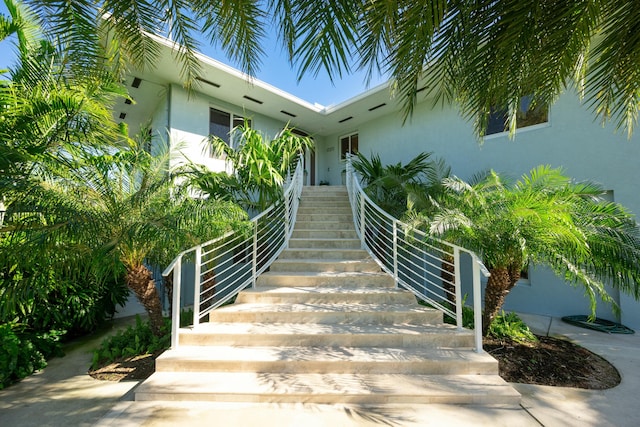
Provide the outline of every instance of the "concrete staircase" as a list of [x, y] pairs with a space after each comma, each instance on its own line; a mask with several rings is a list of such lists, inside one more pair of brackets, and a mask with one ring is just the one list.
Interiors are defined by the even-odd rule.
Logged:
[[498, 376], [498, 364], [490, 355], [474, 353], [472, 332], [458, 331], [452, 326], [442, 323], [442, 313], [419, 305], [412, 294], [396, 288], [391, 278], [383, 273], [362, 249], [355, 233], [345, 187], [311, 187], [304, 189], [294, 232], [289, 246], [267, 272], [259, 277], [256, 288], [244, 291], [238, 297], [235, 304], [218, 309], [210, 315], [210, 322], [181, 332], [179, 349], [167, 351], [156, 360], [156, 372], [136, 389], [135, 400], [172, 400], [238, 402], [389, 404], [447, 403], [462, 404], [518, 404], [521, 396]]

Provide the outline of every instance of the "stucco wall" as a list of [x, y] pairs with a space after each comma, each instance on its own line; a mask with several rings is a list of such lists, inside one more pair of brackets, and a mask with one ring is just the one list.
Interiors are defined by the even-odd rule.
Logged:
[[[548, 164], [554, 167], [563, 167], [566, 173], [578, 180], [588, 179], [599, 182], [614, 193], [614, 199], [638, 214], [640, 210], [640, 195], [637, 190], [640, 173], [637, 165], [640, 158], [640, 133], [628, 140], [624, 131], [616, 132], [612, 125], [602, 126], [594, 121], [592, 113], [582, 106], [575, 95], [564, 95], [550, 108], [549, 123], [520, 131], [512, 141], [505, 135], [487, 137], [482, 145], [474, 136], [472, 124], [462, 118], [455, 107], [432, 106], [429, 101], [418, 105], [411, 121], [403, 126], [401, 115], [395, 114], [362, 125], [352, 131], [359, 133], [359, 150], [364, 154], [378, 153], [385, 163], [406, 162], [422, 151], [432, 151], [435, 156], [444, 158], [451, 167], [454, 174], [466, 179], [476, 172], [490, 168], [517, 177], [540, 164]], [[588, 313], [589, 304], [581, 289], [568, 286], [545, 267], [539, 266], [531, 269], [530, 283], [518, 285], [507, 298], [506, 309], [560, 316], [564, 315]], [[341, 183], [343, 166], [340, 161], [339, 137], [345, 133], [327, 136], [319, 146], [319, 178], [326, 176], [332, 185]], [[640, 328], [640, 305], [623, 294], [619, 299], [623, 310], [622, 322], [632, 327]], [[610, 310], [601, 303], [598, 313], [602, 317], [615, 319]]]
[[[214, 107], [252, 120], [252, 126], [268, 138], [272, 138], [284, 127], [285, 123], [274, 120], [254, 112], [244, 106], [233, 105], [199, 93], [188, 94], [181, 86], [171, 85], [169, 89], [170, 93], [170, 118], [169, 122], [171, 147], [178, 146], [185, 157], [192, 161], [204, 164], [214, 171], [221, 171], [225, 169], [225, 160], [210, 158], [207, 154], [205, 139], [209, 132], [209, 108]], [[174, 167], [183, 160], [175, 159], [171, 166]]]

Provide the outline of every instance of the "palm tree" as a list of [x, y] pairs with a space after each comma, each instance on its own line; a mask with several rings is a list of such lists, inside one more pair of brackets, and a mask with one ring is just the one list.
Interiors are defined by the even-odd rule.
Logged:
[[278, 37], [300, 75], [326, 70], [333, 79], [356, 68], [365, 70], [370, 74], [380, 71], [394, 79], [393, 89], [404, 99], [405, 113], [410, 115], [419, 96], [434, 94], [439, 98], [459, 103], [464, 115], [474, 120], [479, 134], [483, 134], [492, 109], [507, 110], [507, 126], [514, 131], [520, 97], [534, 95], [534, 105], [550, 104], [568, 87], [573, 85], [601, 120], [615, 119], [617, 126], [632, 131], [640, 102], [640, 72], [635, 64], [640, 51], [640, 41], [636, 36], [640, 13], [634, 2], [621, 0], [583, 2], [497, 1], [407, 0], [391, 3], [381, 0], [329, 2], [322, 0], [292, 1], [288, 0], [250, 1], [163, 0], [159, 1], [27, 0], [47, 25], [46, 31], [66, 45], [72, 62], [80, 70], [95, 62], [101, 41], [110, 40], [115, 44], [110, 51], [118, 64], [150, 65], [157, 55], [157, 45], [143, 34], [158, 31], [176, 41], [187, 85], [193, 83], [199, 71], [194, 53], [198, 46], [194, 32], [200, 29], [211, 44], [218, 45], [251, 76], [258, 69], [263, 56], [262, 42], [269, 24], [278, 29]]
[[231, 174], [224, 172], [213, 172], [202, 166], [191, 164], [188, 173], [191, 178], [191, 184], [212, 198], [237, 202], [249, 212], [260, 212], [282, 197], [282, 185], [288, 173], [292, 171], [299, 156], [306, 150], [312, 150], [314, 146], [311, 138], [298, 135], [287, 127], [279, 133], [277, 137], [269, 141], [259, 132], [252, 128], [246, 122], [232, 131], [237, 147], [232, 147], [219, 137], [213, 136], [209, 138], [214, 155], [226, 158], [233, 170]]
[[116, 76], [107, 69], [86, 69], [81, 76], [70, 73], [60, 47], [40, 38], [37, 23], [28, 11], [5, 0], [13, 19], [8, 21], [7, 34], [13, 31], [18, 34], [19, 63], [9, 72], [9, 80], [0, 83], [0, 141], [0, 192], [6, 199], [28, 185], [32, 175], [55, 173], [55, 169], [69, 167], [75, 155], [87, 151], [94, 152], [118, 146], [127, 146], [130, 142], [112, 118], [111, 105], [120, 97], [128, 95]]
[[640, 297], [640, 230], [632, 215], [620, 205], [602, 200], [604, 191], [600, 186], [590, 182], [574, 183], [559, 170], [540, 165], [513, 183], [492, 171], [475, 178], [471, 184], [454, 177], [445, 179], [444, 184], [449, 191], [442, 203], [440, 211], [423, 216], [423, 223], [431, 234], [472, 250], [479, 254], [491, 274], [486, 285], [483, 324], [484, 334], [504, 303], [505, 298], [519, 279], [521, 271], [529, 262], [548, 265], [559, 275], [574, 284], [581, 284], [589, 298], [594, 316], [598, 297], [618, 308], [606, 291], [605, 285], [609, 285], [631, 294], [636, 298]]
[[442, 160], [430, 160], [432, 153], [422, 152], [405, 164], [400, 163], [384, 165], [378, 154], [372, 154], [371, 159], [367, 159], [362, 153], [358, 153], [352, 164], [354, 169], [362, 177], [365, 191], [381, 208], [391, 215], [400, 218], [417, 203], [421, 205], [428, 203], [428, 199], [413, 197], [417, 195], [427, 195], [432, 193], [435, 187], [439, 185], [442, 177], [449, 174], [448, 169]]
[[43, 180], [26, 195], [16, 208], [34, 207], [54, 218], [49, 226], [32, 229], [31, 233], [39, 242], [37, 249], [43, 253], [61, 245], [74, 247], [78, 250], [91, 252], [98, 274], [107, 275], [122, 271], [127, 285], [135, 294], [148, 313], [153, 332], [160, 336], [163, 323], [161, 304], [148, 262], [165, 261], [168, 253], [174, 254], [193, 245], [218, 236], [234, 228], [243, 227], [247, 215], [234, 204], [190, 198], [187, 189], [174, 186], [175, 176], [169, 173], [167, 156], [152, 156], [144, 150], [144, 142], [131, 149], [110, 154], [103, 154], [77, 159], [76, 168], [68, 170], [66, 174]]

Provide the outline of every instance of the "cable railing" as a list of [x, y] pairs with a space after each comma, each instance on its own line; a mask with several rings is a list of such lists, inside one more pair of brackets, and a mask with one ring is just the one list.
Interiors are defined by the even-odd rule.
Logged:
[[409, 290], [420, 299], [454, 319], [458, 330], [463, 328], [462, 306], [464, 302], [463, 288], [472, 293], [474, 316], [474, 332], [475, 350], [482, 353], [481, 280], [480, 275], [489, 276], [489, 272], [475, 253], [466, 249], [435, 238], [392, 217], [371, 200], [363, 190], [352, 164], [350, 156], [347, 158], [346, 182], [356, 230], [362, 245], [385, 272], [393, 276], [397, 286]]
[[180, 321], [182, 308], [190, 305], [182, 302], [183, 294], [193, 292], [192, 324], [194, 328], [206, 319], [210, 312], [233, 299], [240, 291], [255, 286], [256, 278], [265, 271], [286, 247], [293, 230], [303, 184], [303, 166], [300, 158], [293, 174], [289, 176], [284, 184], [284, 197], [251, 220], [252, 226], [248, 232], [230, 232], [220, 237], [186, 250], [179, 254], [163, 272], [163, 277], [172, 279], [172, 332], [171, 343], [173, 349], [179, 346]]

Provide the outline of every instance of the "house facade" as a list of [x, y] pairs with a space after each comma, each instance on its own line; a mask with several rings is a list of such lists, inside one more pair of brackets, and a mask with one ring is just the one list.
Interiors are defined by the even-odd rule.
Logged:
[[[127, 81], [134, 103], [119, 103], [113, 111], [117, 119], [129, 124], [131, 134], [143, 125], [151, 126], [154, 146], [168, 145], [178, 146], [182, 156], [173, 159], [174, 166], [187, 159], [204, 164], [215, 170], [226, 170], [225, 160], [212, 157], [205, 142], [206, 135], [215, 134], [233, 144], [228, 135], [230, 130], [245, 119], [250, 120], [251, 126], [271, 138], [288, 124], [313, 137], [316, 145], [315, 153], [307, 153], [305, 163], [306, 185], [342, 185], [344, 181], [344, 156], [346, 152], [378, 153], [385, 164], [407, 161], [425, 151], [445, 160], [456, 176], [467, 179], [477, 172], [490, 169], [516, 177], [541, 164], [562, 167], [566, 174], [577, 180], [591, 180], [601, 183], [608, 191], [608, 197], [630, 209], [636, 215], [640, 214], [640, 193], [637, 188], [640, 177], [640, 135], [637, 131], [629, 140], [625, 131], [616, 131], [613, 124], [601, 125], [574, 93], [563, 94], [542, 117], [517, 130], [514, 140], [499, 130], [479, 141], [470, 122], [461, 116], [455, 105], [434, 104], [432, 99], [421, 99], [409, 121], [404, 122], [398, 101], [392, 98], [387, 84], [380, 85], [340, 104], [327, 107], [309, 103], [268, 84], [255, 80], [249, 82], [241, 72], [205, 56], [199, 56], [202, 67], [196, 86], [190, 93], [182, 87], [179, 62], [175, 58], [170, 41], [156, 38], [162, 47], [159, 61], [153, 69], [132, 73]], [[580, 287], [570, 287], [545, 266], [529, 266], [528, 276], [515, 287], [506, 299], [505, 310], [559, 316], [589, 313], [589, 302]], [[622, 309], [622, 316], [617, 318], [605, 304], [599, 304], [598, 316], [623, 323], [635, 329], [640, 328], [640, 304], [630, 296], [613, 291], [612, 295]]]

